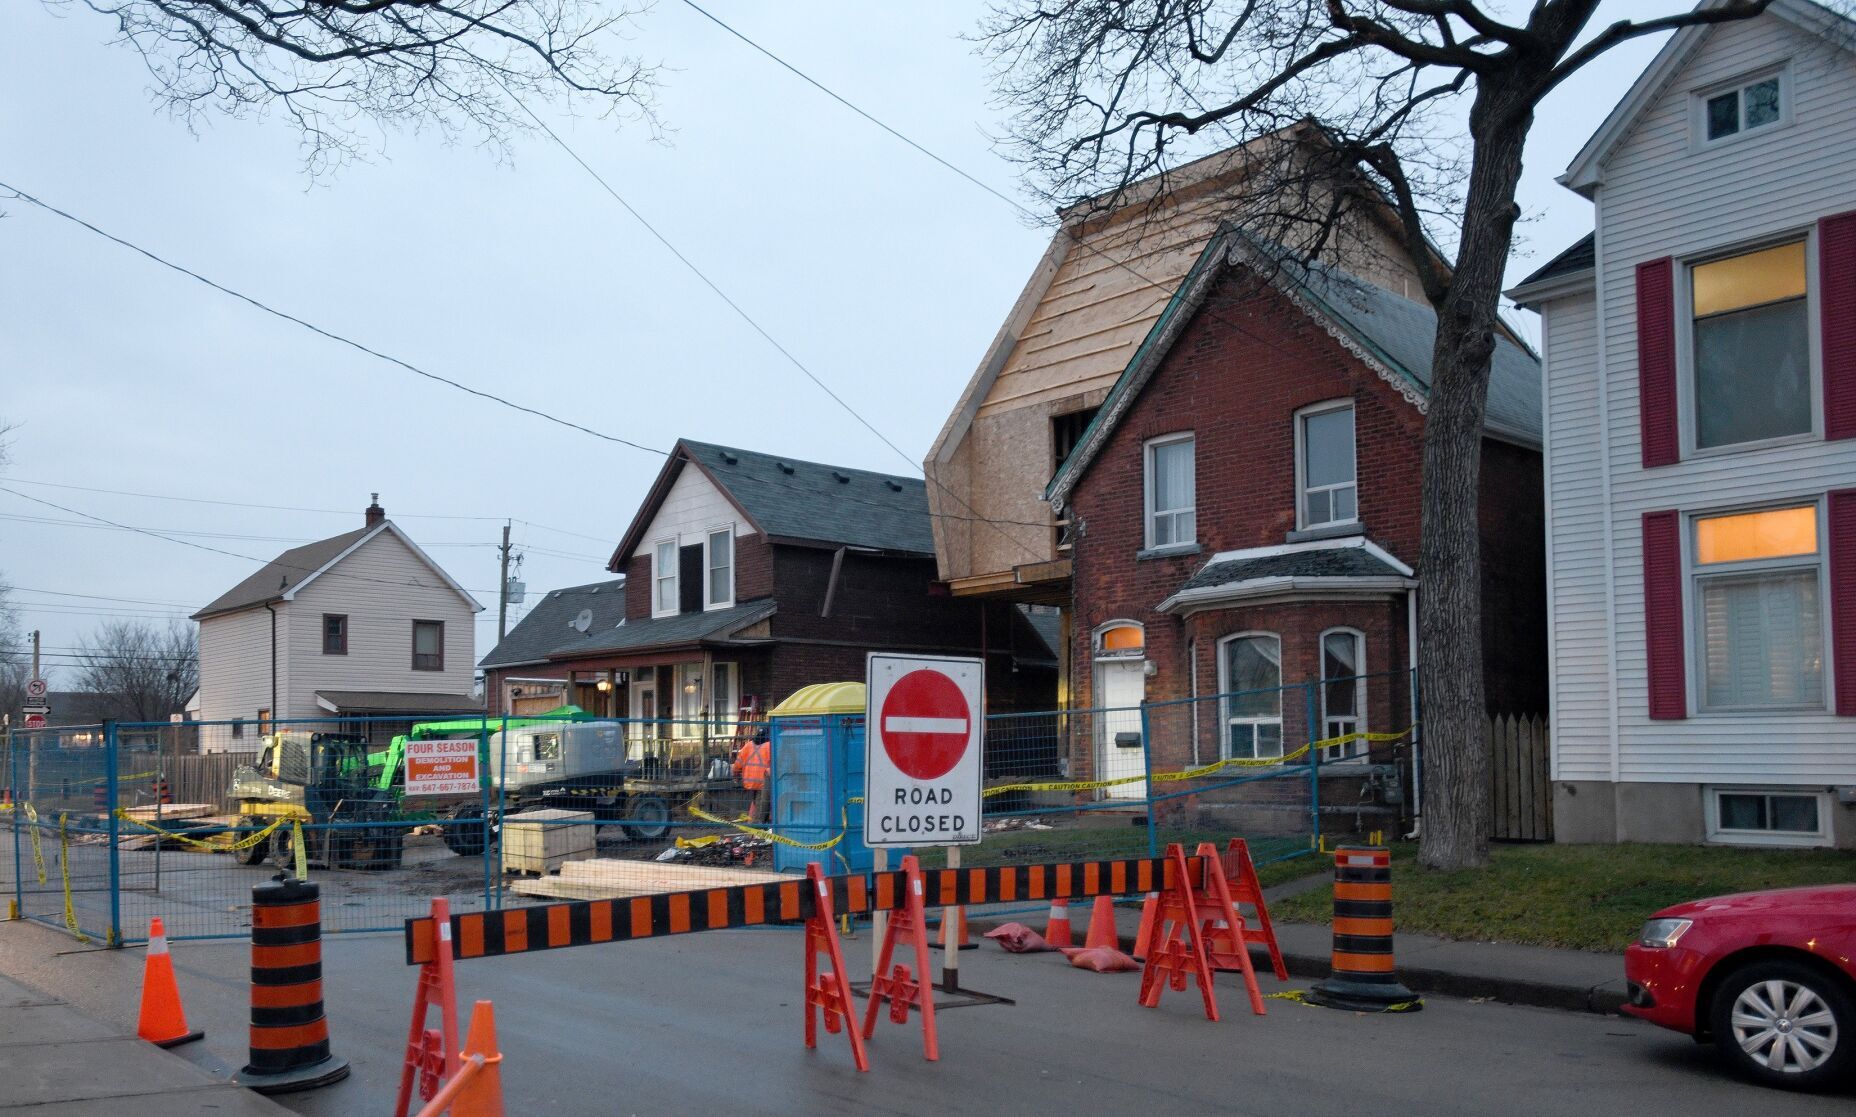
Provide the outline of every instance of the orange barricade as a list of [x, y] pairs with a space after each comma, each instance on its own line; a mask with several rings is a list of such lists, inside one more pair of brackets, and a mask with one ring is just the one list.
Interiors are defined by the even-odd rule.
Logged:
[[[1228, 955], [1211, 950], [1214, 926], [1221, 920], [1241, 933], [1242, 919], [1233, 906], [1218, 854], [1210, 843], [1200, 844], [1195, 858], [1201, 867], [1201, 884], [1194, 888], [1189, 862], [1178, 844], [1168, 847], [1166, 859], [1170, 868], [1168, 886], [1162, 890], [1155, 933], [1142, 975], [1139, 1004], [1156, 1008], [1165, 987], [1184, 992], [1189, 975], [1198, 982], [1208, 1020], [1220, 1020], [1214, 989], [1212, 961], [1215, 953], [1221, 960]], [[1254, 1014], [1265, 1014], [1261, 993], [1245, 948], [1228, 957], [1234, 968], [1242, 972]]]
[[[878, 908], [894, 905], [886, 927], [872, 980], [863, 1027], [863, 1039], [873, 1039], [881, 1000], [888, 1000], [891, 1021], [905, 1025], [911, 1005], [919, 1011], [922, 1021], [925, 1059], [938, 1061], [938, 1041], [932, 992], [928, 986], [929, 960], [924, 911], [924, 885], [917, 858], [911, 854], [903, 859], [901, 876], [904, 894], [898, 901], [882, 895], [879, 881]], [[892, 953], [899, 940], [914, 949], [915, 971], [899, 961], [891, 972]]]
[[[857, 1024], [854, 1005], [833, 914], [831, 879], [824, 876], [818, 862], [808, 864], [807, 878], [814, 900], [812, 915], [806, 920], [805, 943], [805, 999], [806, 1003], [805, 1044], [807, 1048], [817, 1048], [817, 1008], [822, 1013], [827, 1032], [834, 1034], [842, 1030], [848, 1034], [856, 1066], [860, 1073], [869, 1069], [861, 1032]], [[819, 955], [823, 951], [831, 970], [820, 973]]]
[[1263, 944], [1267, 949], [1277, 981], [1287, 981], [1289, 977], [1263, 894], [1263, 890], [1245, 840], [1241, 838], [1231, 838], [1222, 858], [1222, 866], [1233, 903], [1242, 915], [1242, 905], [1249, 904], [1255, 912], [1257, 927], [1241, 927], [1242, 942]]
[[[432, 899], [431, 918], [437, 941], [431, 958], [420, 967], [394, 1117], [407, 1117], [415, 1083], [421, 1100], [432, 1102], [445, 1082], [456, 1080], [459, 1070], [458, 1020], [453, 969], [454, 951], [448, 901], [443, 897]], [[439, 1008], [441, 1029], [426, 1028], [430, 1008]]]

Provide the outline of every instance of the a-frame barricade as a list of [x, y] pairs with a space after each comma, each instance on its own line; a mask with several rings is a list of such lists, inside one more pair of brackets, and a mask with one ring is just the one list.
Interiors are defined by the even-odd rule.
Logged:
[[[873, 974], [861, 1036], [867, 1040], [874, 1037], [880, 1002], [888, 1000], [890, 1020], [898, 1024], [906, 1024], [912, 1006], [921, 1016], [925, 1059], [938, 1061], [938, 1043], [924, 911], [924, 885], [917, 858], [911, 854], [902, 860], [903, 897], [890, 913]], [[890, 969], [894, 949], [899, 943], [914, 950], [914, 969], [899, 961]]]
[[[453, 970], [454, 950], [448, 901], [442, 897], [431, 900], [431, 918], [436, 939], [432, 958], [420, 965], [407, 1043], [394, 1113], [396, 1117], [407, 1117], [415, 1086], [422, 1101], [431, 1101], [445, 1082], [456, 1076], [460, 1068], [461, 1052]], [[426, 1027], [430, 1008], [440, 1010], [440, 1029]]]
[[[834, 1034], [842, 1030], [848, 1034], [857, 1070], [868, 1071], [868, 1062], [850, 988], [835, 921], [831, 880], [825, 876], [817, 862], [811, 862], [807, 869], [808, 884], [813, 894], [814, 910], [806, 922], [805, 945], [805, 1046], [816, 1049], [818, 1016], [813, 1009], [821, 1010], [827, 1032]], [[820, 973], [819, 955], [825, 953], [829, 971]]]
[[[1222, 866], [1233, 904], [1242, 916], [1242, 905], [1248, 904], [1254, 909], [1256, 926], [1245, 925], [1237, 929], [1243, 943], [1264, 945], [1268, 952], [1277, 981], [1287, 981], [1289, 977], [1263, 894], [1263, 890], [1246, 842], [1243, 838], [1231, 838], [1223, 855]], [[1230, 970], [1239, 968], [1234, 965], [1217, 965], [1219, 969]]]
[[[1201, 883], [1195, 889], [1186, 856], [1178, 844], [1168, 846], [1166, 858], [1170, 881], [1160, 894], [1157, 924], [1142, 975], [1139, 1004], [1156, 1008], [1165, 987], [1184, 992], [1189, 977], [1198, 983], [1208, 1020], [1220, 1020], [1214, 987], [1214, 960], [1227, 961], [1242, 975], [1254, 1014], [1265, 1014], [1261, 992], [1246, 951], [1241, 946], [1233, 953], [1218, 949], [1217, 926], [1220, 922], [1242, 934], [1243, 922], [1232, 901], [1218, 852], [1210, 843], [1203, 843], [1195, 855], [1202, 872]], [[1223, 940], [1227, 948], [1232, 940], [1228, 933]]]
[[1214, 970], [1229, 971], [1241, 974], [1254, 1013], [1261, 1016], [1266, 1012], [1247, 944], [1249, 937], [1244, 918], [1237, 908], [1224, 870], [1220, 853], [1212, 843], [1201, 843], [1195, 852], [1202, 865], [1202, 884], [1193, 897], [1199, 909], [1197, 928], [1205, 943], [1207, 958]]

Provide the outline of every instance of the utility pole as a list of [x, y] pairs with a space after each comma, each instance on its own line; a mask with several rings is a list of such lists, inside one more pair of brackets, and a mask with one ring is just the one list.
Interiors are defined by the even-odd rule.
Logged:
[[499, 643], [506, 635], [506, 625], [509, 600], [509, 569], [511, 524], [507, 519], [502, 529], [500, 546], [499, 609], [498, 625]]
[[32, 666], [30, 678], [40, 678], [40, 649], [41, 635], [40, 630], [33, 630], [31, 634], [32, 642]]

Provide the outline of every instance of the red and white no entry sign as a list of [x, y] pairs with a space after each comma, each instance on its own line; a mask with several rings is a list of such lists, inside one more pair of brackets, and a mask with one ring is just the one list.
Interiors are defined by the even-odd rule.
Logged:
[[979, 660], [872, 653], [867, 659], [866, 776], [865, 843], [871, 846], [966, 845], [979, 840], [983, 690], [983, 663]]

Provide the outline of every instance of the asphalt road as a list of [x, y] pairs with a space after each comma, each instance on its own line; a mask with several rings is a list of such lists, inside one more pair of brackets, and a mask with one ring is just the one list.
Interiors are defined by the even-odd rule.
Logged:
[[[964, 984], [1018, 999], [1017, 1006], [954, 1007], [940, 1014], [942, 1059], [932, 1065], [921, 1058], [919, 1028], [880, 1023], [867, 1075], [855, 1072], [844, 1036], [824, 1035], [816, 1052], [802, 1047], [801, 934], [791, 930], [744, 930], [460, 963], [460, 1001], [487, 996], [496, 1003], [511, 1114], [634, 1114], [1245, 1113], [1590, 1114], [1599, 1110], [1643, 1116], [1740, 1112], [1848, 1115], [1856, 1091], [1830, 1097], [1799, 1096], [1745, 1085], [1721, 1072], [1708, 1051], [1677, 1035], [1624, 1019], [1432, 997], [1421, 1013], [1369, 1017], [1271, 1000], [1266, 1018], [1248, 1014], [1234, 976], [1219, 979], [1223, 1022], [1203, 1020], [1195, 992], [1167, 993], [1157, 1011], [1135, 1004], [1138, 974], [1099, 975], [1071, 969], [1057, 955], [1006, 956], [989, 945], [962, 954]], [[278, 1100], [305, 1115], [386, 1113], [391, 1105], [415, 981], [398, 937], [369, 935], [325, 939], [327, 997], [335, 1048], [355, 1069], [348, 1082]], [[72, 952], [71, 940], [43, 927], [0, 923], [0, 972], [56, 992], [78, 1007], [132, 1028], [142, 952]], [[174, 955], [190, 1021], [209, 1032], [206, 1042], [181, 1049], [196, 1061], [234, 1068], [243, 1062], [247, 949], [234, 943], [178, 943]], [[846, 943], [853, 977], [869, 966], [869, 939]]]

